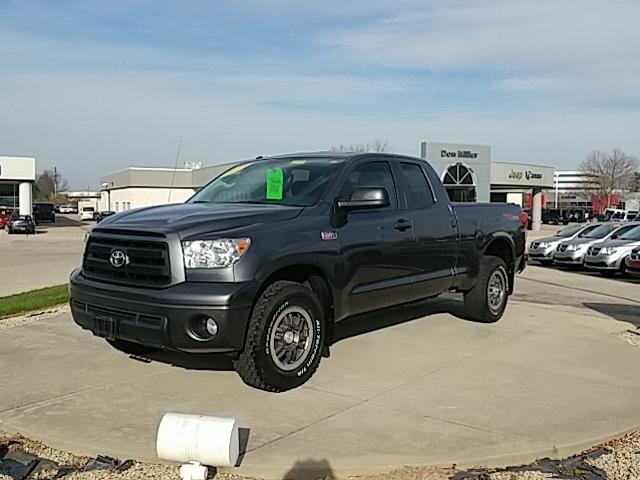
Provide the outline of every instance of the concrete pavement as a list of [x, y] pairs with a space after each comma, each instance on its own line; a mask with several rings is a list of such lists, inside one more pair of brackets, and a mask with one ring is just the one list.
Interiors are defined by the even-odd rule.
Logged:
[[71, 271], [81, 264], [84, 234], [91, 224], [87, 223], [82, 224], [76, 220], [77, 215], [57, 215], [56, 224], [42, 223], [38, 226], [36, 235], [24, 235], [20, 234], [10, 235], [4, 230], [0, 230], [0, 297], [51, 286], [67, 283]]
[[[0, 429], [23, 433], [77, 453], [104, 454], [155, 461], [155, 433], [161, 417], [167, 411], [236, 417], [242, 430], [247, 449], [237, 473], [278, 478], [295, 465], [313, 458], [316, 465], [329, 465], [337, 475], [374, 473], [402, 465], [498, 465], [530, 461], [542, 456], [566, 455], [640, 426], [640, 350], [613, 335], [634, 326], [628, 320], [638, 317], [640, 284], [598, 278], [584, 277], [553, 269], [530, 267], [518, 280], [515, 295], [504, 318], [494, 326], [459, 320], [460, 304], [455, 298], [440, 300], [407, 309], [387, 311], [346, 322], [337, 327], [339, 340], [312, 380], [304, 387], [282, 394], [271, 394], [248, 388], [239, 379], [226, 358], [212, 355], [153, 354], [145, 362], [126, 356], [74, 325], [68, 314], [2, 331], [0, 342]], [[578, 278], [602, 287], [601, 292], [587, 301], [582, 290], [572, 288]], [[616, 315], [616, 308], [592, 308], [583, 303], [615, 305], [628, 315]], [[554, 294], [559, 299], [554, 303], [541, 303]]]

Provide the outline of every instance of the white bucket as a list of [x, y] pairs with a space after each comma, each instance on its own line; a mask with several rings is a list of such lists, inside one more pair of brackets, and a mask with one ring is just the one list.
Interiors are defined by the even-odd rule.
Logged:
[[208, 416], [173, 413], [168, 413], [163, 416], [158, 429], [156, 449], [158, 457], [167, 461], [186, 462], [198, 462], [205, 465], [220, 467], [236, 466], [239, 454], [239, 440], [237, 423], [235, 419]]

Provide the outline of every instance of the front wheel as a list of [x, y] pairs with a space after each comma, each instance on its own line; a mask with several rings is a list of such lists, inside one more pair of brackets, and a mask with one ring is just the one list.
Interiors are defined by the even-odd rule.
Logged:
[[324, 339], [324, 322], [322, 305], [315, 293], [309, 288], [297, 283], [282, 281], [278, 281], [269, 286], [262, 294], [253, 309], [250, 321], [244, 350], [234, 362], [235, 369], [245, 383], [259, 389], [272, 392], [283, 392], [297, 387], [308, 381], [318, 368]]
[[506, 308], [509, 291], [509, 277], [505, 262], [500, 258], [492, 256], [487, 256], [482, 258], [480, 265], [480, 270], [474, 287], [464, 295], [464, 301], [467, 317], [472, 320], [485, 323], [493, 323], [498, 321], [502, 316]]

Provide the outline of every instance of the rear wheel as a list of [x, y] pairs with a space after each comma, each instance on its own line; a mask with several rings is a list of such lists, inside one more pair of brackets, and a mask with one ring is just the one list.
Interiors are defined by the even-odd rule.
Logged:
[[506, 308], [509, 291], [509, 278], [505, 262], [500, 258], [492, 256], [487, 256], [482, 258], [480, 265], [480, 271], [474, 288], [465, 294], [464, 301], [467, 317], [478, 322], [489, 323], [493, 323], [499, 320], [502, 316]]
[[305, 383], [315, 372], [319, 365], [324, 337], [324, 318], [322, 304], [314, 292], [309, 288], [300, 284], [286, 281], [278, 281], [269, 286], [261, 295], [252, 312], [244, 350], [234, 362], [235, 369], [245, 383], [259, 389], [274, 392], [283, 392], [297, 387]]

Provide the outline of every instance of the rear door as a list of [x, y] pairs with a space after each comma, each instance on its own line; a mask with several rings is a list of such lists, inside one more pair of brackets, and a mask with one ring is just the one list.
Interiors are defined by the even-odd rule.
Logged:
[[336, 277], [345, 279], [341, 287], [342, 305], [341, 318], [406, 302], [411, 289], [411, 276], [413, 272], [413, 233], [407, 212], [400, 209], [396, 186], [397, 181], [392, 172], [390, 160], [365, 160], [357, 163], [348, 171], [340, 189], [337, 200], [348, 200], [356, 187], [385, 187], [389, 193], [390, 203], [389, 207], [357, 210], [343, 212], [336, 210], [334, 219], [341, 262], [339, 268], [344, 269]]
[[397, 165], [398, 173], [402, 181], [403, 205], [409, 214], [413, 228], [414, 240], [414, 265], [415, 272], [412, 277], [411, 300], [417, 300], [440, 294], [451, 288], [453, 281], [453, 271], [458, 251], [458, 231], [457, 222], [448, 199], [436, 197], [427, 173], [420, 163], [402, 159]]

